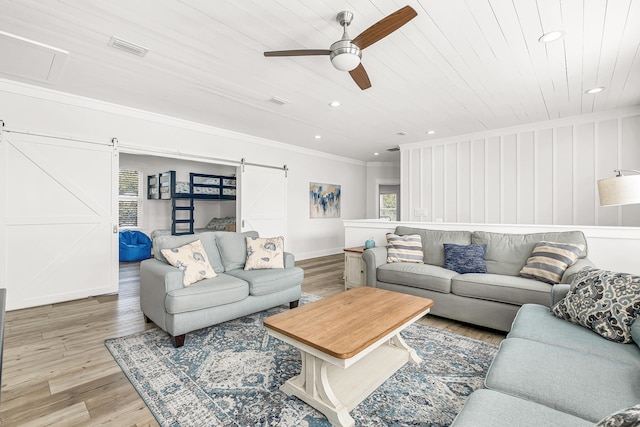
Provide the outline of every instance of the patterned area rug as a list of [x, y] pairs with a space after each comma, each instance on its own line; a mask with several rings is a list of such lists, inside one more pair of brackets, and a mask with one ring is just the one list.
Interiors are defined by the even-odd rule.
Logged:
[[[156, 328], [129, 336], [105, 340], [106, 346], [158, 421], [163, 426], [331, 426], [323, 415], [295, 397], [289, 397], [279, 390], [280, 384], [299, 373], [301, 364], [298, 350], [268, 335], [261, 321], [266, 317], [287, 310], [289, 306], [282, 306], [187, 334], [185, 346], [175, 350], [166, 333]], [[350, 413], [358, 426], [448, 426], [473, 390], [482, 387], [486, 372], [497, 350], [496, 346], [415, 323], [403, 332], [402, 336], [424, 361], [419, 365], [406, 365]], [[304, 293], [301, 303], [306, 303], [315, 298]]]

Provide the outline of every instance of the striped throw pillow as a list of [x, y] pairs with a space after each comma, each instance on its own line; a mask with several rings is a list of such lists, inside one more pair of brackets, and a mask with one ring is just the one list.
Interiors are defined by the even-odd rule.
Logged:
[[575, 263], [581, 254], [585, 249], [585, 245], [581, 244], [549, 242], [542, 241], [537, 244], [527, 262], [520, 272], [520, 276], [537, 280], [552, 284], [559, 283], [566, 269]]
[[398, 235], [391, 233], [387, 233], [387, 263], [404, 262], [423, 263], [423, 251], [421, 237], [419, 234], [403, 235]]

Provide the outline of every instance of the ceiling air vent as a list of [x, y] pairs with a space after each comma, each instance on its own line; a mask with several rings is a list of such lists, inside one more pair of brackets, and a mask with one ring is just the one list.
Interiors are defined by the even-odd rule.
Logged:
[[138, 56], [143, 57], [149, 52], [149, 49], [133, 43], [122, 39], [115, 36], [112, 36], [109, 42], [109, 46], [119, 49], [124, 51]]
[[290, 102], [286, 100], [275, 96], [271, 98], [270, 97], [269, 102], [270, 102], [281, 106], [289, 103]]
[[389, 148], [385, 151], [391, 152], [395, 152], [400, 151], [400, 147], [396, 146], [396, 147]]

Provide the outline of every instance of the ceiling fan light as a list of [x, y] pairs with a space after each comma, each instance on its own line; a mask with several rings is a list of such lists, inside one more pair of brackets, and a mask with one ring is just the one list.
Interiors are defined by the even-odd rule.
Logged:
[[342, 71], [350, 71], [356, 68], [360, 64], [361, 58], [361, 50], [349, 40], [341, 40], [331, 45], [330, 60], [335, 68]]
[[331, 58], [331, 62], [336, 69], [343, 71], [350, 71], [356, 68], [360, 63], [360, 58], [358, 55], [351, 53], [341, 53]]

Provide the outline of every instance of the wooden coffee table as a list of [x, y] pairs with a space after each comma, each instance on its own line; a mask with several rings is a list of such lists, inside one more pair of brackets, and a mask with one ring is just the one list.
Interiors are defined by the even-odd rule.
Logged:
[[298, 348], [302, 357], [301, 373], [285, 382], [280, 389], [288, 395], [296, 396], [324, 414], [333, 425], [344, 426], [354, 426], [354, 421], [349, 412], [406, 363], [420, 363], [421, 359], [401, 338], [400, 332], [429, 312], [434, 303], [429, 299], [363, 286], [266, 318], [264, 322], [269, 334]]

